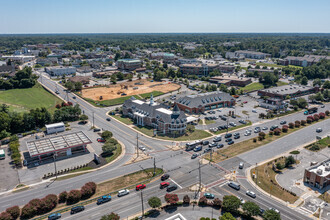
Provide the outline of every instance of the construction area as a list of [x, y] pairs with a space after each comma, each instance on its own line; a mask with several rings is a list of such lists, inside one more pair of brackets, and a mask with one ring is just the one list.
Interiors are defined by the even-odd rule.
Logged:
[[167, 93], [173, 91], [178, 90], [181, 86], [177, 84], [169, 82], [159, 82], [151, 81], [144, 79], [140, 79], [142, 80], [137, 80], [129, 82], [125, 82], [102, 87], [91, 88], [87, 88], [82, 90], [82, 96], [96, 101], [107, 100], [119, 98], [125, 96], [129, 96], [142, 94], [149, 93], [156, 91], [162, 92], [163, 93]]

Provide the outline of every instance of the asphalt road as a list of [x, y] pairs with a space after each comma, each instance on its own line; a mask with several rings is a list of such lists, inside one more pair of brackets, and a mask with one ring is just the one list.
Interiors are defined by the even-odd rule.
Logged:
[[[113, 132], [115, 138], [119, 140], [125, 145], [126, 151], [125, 156], [110, 166], [97, 171], [61, 181], [56, 181], [52, 184], [46, 183], [39, 184], [26, 191], [17, 192], [13, 194], [5, 194], [1, 195], [0, 206], [0, 211], [14, 205], [23, 205], [34, 198], [41, 198], [51, 193], [58, 194], [64, 190], [68, 191], [72, 189], [80, 188], [85, 183], [89, 181], [99, 182], [137, 171], [144, 168], [148, 168], [153, 166], [153, 160], [149, 159], [133, 164], [123, 166], [123, 164], [129, 160], [135, 150], [136, 144], [136, 132], [130, 128], [114, 120], [110, 122], [106, 121], [106, 113], [110, 108], [95, 108], [79, 98], [73, 99], [74, 94], [68, 93], [68, 101], [79, 104], [84, 112], [92, 122], [94, 114], [94, 122], [96, 126]], [[298, 131], [297, 135], [288, 135], [276, 141], [250, 152], [245, 153], [239, 156], [222, 162], [217, 165], [203, 165], [201, 169], [202, 171], [202, 185], [211, 187], [221, 195], [233, 193], [243, 197], [244, 192], [236, 192], [223, 186], [218, 187], [225, 182], [224, 175], [229, 171], [236, 168], [238, 164], [237, 162], [243, 160], [248, 164], [245, 168], [254, 163], [263, 161], [272, 156], [282, 153], [303, 143], [311, 141], [315, 139], [315, 127], [324, 126], [324, 131], [329, 131], [329, 119]], [[168, 171], [171, 175], [171, 179], [180, 186], [178, 192], [183, 191], [198, 182], [198, 161], [190, 159], [191, 154], [184, 151], [170, 151], [164, 145], [171, 145], [172, 141], [155, 140], [142, 135], [139, 139], [139, 144], [146, 146], [150, 155], [155, 157], [157, 167], [162, 167]], [[140, 199], [139, 193], [132, 192], [131, 194], [122, 198], [115, 198], [109, 203], [98, 206], [94, 204], [87, 206], [84, 212], [72, 216], [65, 214], [63, 215], [64, 219], [71, 219], [79, 217], [79, 219], [96, 219], [102, 215], [114, 211], [120, 214], [122, 218], [133, 215], [141, 210]], [[256, 200], [263, 208], [275, 207], [281, 211], [283, 219], [307, 219], [306, 215], [303, 217], [298, 212], [279, 203], [271, 198], [259, 194]], [[157, 187], [160, 182], [156, 182], [148, 185], [144, 193], [145, 200], [154, 195], [162, 198], [165, 192]], [[56, 91], [56, 84], [44, 76], [38, 79], [50, 89]], [[297, 113], [280, 119], [290, 122], [307, 117], [301, 113]], [[243, 177], [240, 183], [247, 189], [253, 188]], [[257, 126], [270, 126], [276, 123], [277, 119], [271, 121], [267, 121]], [[57, 86], [60, 92], [62, 98], [66, 99], [66, 94], [61, 86]], [[241, 134], [241, 138], [237, 141], [242, 141], [250, 138], [258, 134], [254, 134], [246, 137]], [[243, 128], [239, 130], [242, 132], [247, 128]], [[329, 104], [325, 107], [329, 110]]]

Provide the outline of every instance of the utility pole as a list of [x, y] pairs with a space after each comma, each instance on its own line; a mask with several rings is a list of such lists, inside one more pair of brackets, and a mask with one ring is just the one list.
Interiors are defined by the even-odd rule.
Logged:
[[199, 165], [198, 169], [199, 171], [199, 181], [198, 185], [199, 183], [198, 189], [195, 194], [195, 198], [196, 200], [199, 193], [200, 193], [201, 187], [201, 166], [200, 161], [198, 161]]
[[212, 161], [213, 149], [211, 149], [210, 154], [210, 159], [209, 163], [213, 162]]
[[155, 176], [156, 170], [156, 165], [155, 156], [154, 159], [154, 167], [153, 176]]
[[94, 126], [94, 111], [92, 112], [93, 114], [93, 128]]
[[257, 167], [258, 163], [256, 163], [256, 183], [258, 186], [258, 171]]
[[228, 128], [229, 124], [229, 116], [227, 119], [227, 130], [226, 135], [228, 132], [229, 126]]
[[139, 145], [138, 136], [138, 132], [137, 134], [137, 157], [139, 157]]
[[57, 180], [57, 173], [56, 160], [56, 155], [54, 152], [53, 157], [55, 170], [55, 174]]
[[142, 219], [144, 215], [144, 208], [143, 199], [143, 195], [142, 191], [144, 190], [140, 190], [141, 192], [141, 196], [142, 210]]

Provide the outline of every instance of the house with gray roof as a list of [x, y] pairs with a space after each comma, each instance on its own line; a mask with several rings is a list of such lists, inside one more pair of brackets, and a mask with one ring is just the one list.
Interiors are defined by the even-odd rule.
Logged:
[[176, 133], [181, 134], [185, 133], [187, 124], [195, 120], [196, 118], [186, 116], [183, 111], [182, 112], [176, 104], [172, 110], [168, 109], [164, 106], [158, 103], [153, 101], [153, 96], [151, 96], [150, 101], [144, 101], [136, 99], [132, 95], [132, 97], [124, 102], [123, 107], [123, 115], [133, 119], [134, 123], [138, 126], [144, 126], [151, 127], [163, 134], [172, 134]]
[[182, 98], [179, 98], [175, 103], [181, 110], [187, 113], [195, 114], [199, 114], [204, 112], [208, 110], [211, 110], [226, 107], [230, 107], [235, 105], [235, 100], [232, 96], [227, 93], [226, 93], [218, 91], [215, 92], [203, 93], [195, 95], [189, 95]]

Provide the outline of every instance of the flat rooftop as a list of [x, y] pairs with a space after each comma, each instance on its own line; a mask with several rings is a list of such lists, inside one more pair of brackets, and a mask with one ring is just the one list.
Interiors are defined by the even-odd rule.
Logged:
[[218, 81], [223, 80], [224, 80], [231, 81], [229, 80], [242, 81], [247, 81], [252, 79], [245, 77], [230, 76], [232, 77], [220, 76], [215, 76], [217, 77], [212, 77], [209, 79], [214, 80], [220, 80]]
[[59, 135], [47, 138], [38, 139], [31, 141], [27, 141], [26, 143], [30, 156], [33, 157], [58, 151], [62, 151], [65, 149], [92, 143], [92, 142], [87, 136], [84, 132], [80, 131], [78, 132], [68, 134], [60, 135]]
[[261, 90], [266, 92], [280, 94], [290, 94], [295, 93], [299, 91], [306, 91], [314, 88], [310, 86], [296, 85], [298, 84], [292, 84], [290, 85], [284, 85], [282, 86], [269, 88]]
[[326, 160], [321, 162], [316, 165], [309, 168], [308, 170], [311, 172], [315, 173], [320, 176], [325, 177], [329, 175], [330, 175], [330, 159], [328, 159]]

